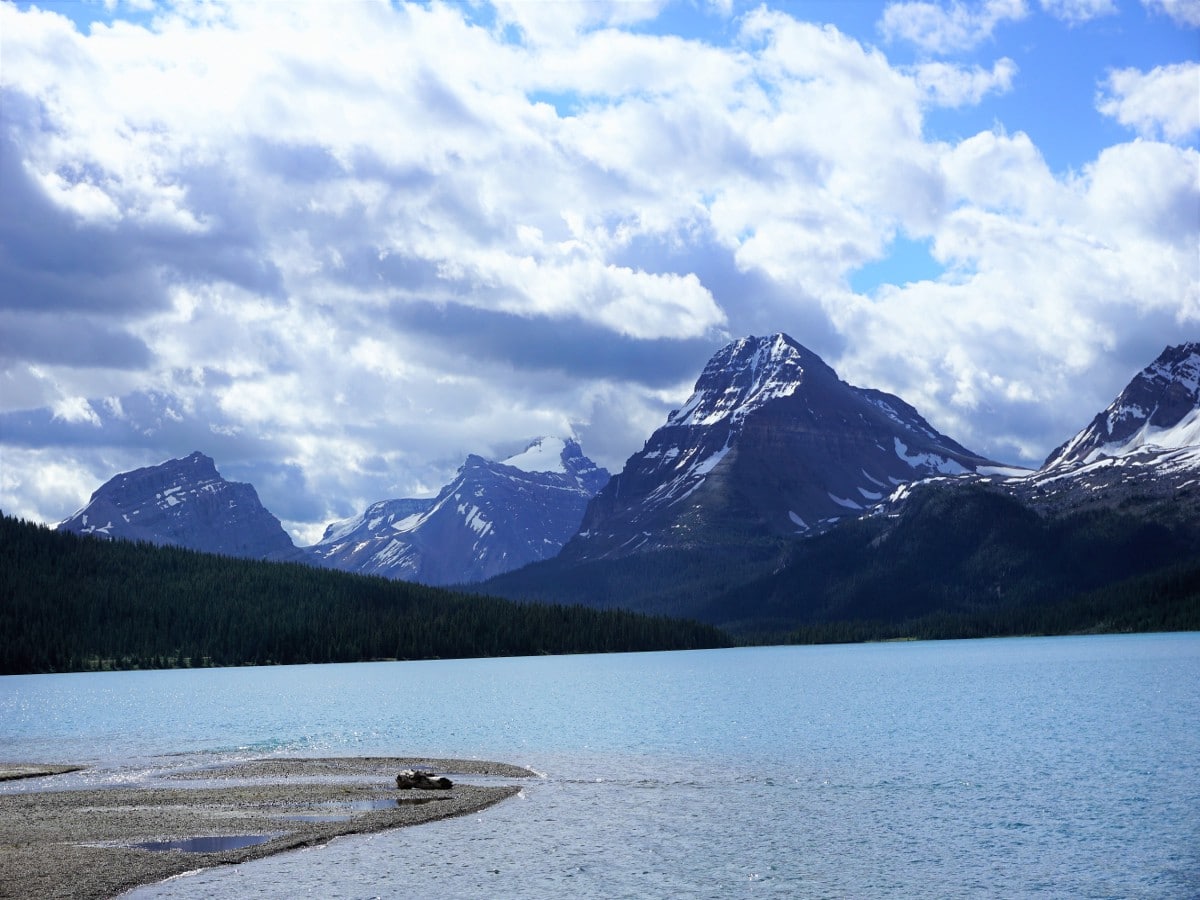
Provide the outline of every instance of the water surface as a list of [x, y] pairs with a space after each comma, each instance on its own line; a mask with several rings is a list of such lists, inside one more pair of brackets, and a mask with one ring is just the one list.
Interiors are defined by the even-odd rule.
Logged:
[[144, 783], [169, 770], [266, 755], [416, 755], [487, 758], [527, 765], [542, 773], [517, 798], [470, 817], [358, 838], [139, 889], [134, 897], [780, 897], [1188, 897], [1200, 890], [1200, 634], [1181, 634], [766, 648], [671, 653], [14, 677], [0, 678], [0, 758], [46, 762], [90, 762], [95, 768], [48, 781], [59, 786]]

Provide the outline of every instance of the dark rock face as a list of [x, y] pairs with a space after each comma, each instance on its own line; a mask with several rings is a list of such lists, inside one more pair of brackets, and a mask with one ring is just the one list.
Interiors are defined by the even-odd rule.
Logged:
[[893, 395], [846, 385], [819, 357], [784, 334], [741, 339], [724, 347], [707, 364], [686, 404], [674, 412], [589, 506], [578, 535], [563, 552], [566, 559], [617, 557], [640, 551], [674, 547], [717, 545], [746, 538], [812, 533], [845, 516], [859, 516], [902, 484], [937, 474], [964, 474], [994, 464], [934, 430], [915, 409]]
[[195, 452], [187, 457], [117, 475], [94, 492], [88, 505], [57, 526], [61, 530], [104, 537], [146, 541], [162, 545], [172, 545], [200, 551], [257, 559], [286, 559], [296, 557], [297, 551], [278, 519], [263, 507], [254, 488], [250, 484], [230, 482], [220, 476], [211, 457]]
[[1156, 360], [1135, 376], [1121, 394], [1085, 428], [1050, 454], [1043, 466], [1047, 469], [1092, 462], [1102, 457], [1121, 457], [1145, 447], [1172, 449], [1200, 443], [1200, 425], [1197, 420], [1200, 409], [1200, 343], [1193, 342], [1166, 348]]
[[556, 555], [578, 527], [589, 500], [608, 479], [608, 473], [588, 459], [574, 440], [542, 439], [533, 443], [526, 451], [501, 463], [470, 455], [453, 480], [434, 499], [385, 501], [371, 505], [362, 516], [329, 526], [322, 541], [308, 549], [308, 553], [326, 567], [438, 585], [471, 583]]

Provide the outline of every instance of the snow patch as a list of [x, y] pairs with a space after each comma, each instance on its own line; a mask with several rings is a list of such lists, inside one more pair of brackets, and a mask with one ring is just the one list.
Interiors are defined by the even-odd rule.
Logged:
[[981, 466], [976, 469], [977, 474], [988, 476], [993, 476], [1005, 478], [1022, 478], [1031, 475], [1036, 470], [1013, 466], [996, 465], [994, 466]]
[[860, 510], [864, 507], [852, 500], [838, 497], [832, 493], [828, 493], [829, 498], [839, 505], [849, 509]]
[[731, 446], [727, 445], [716, 452], [700, 463], [693, 469], [691, 474], [705, 476], [712, 471], [729, 452]]
[[1151, 426], [1148, 422], [1125, 441], [1106, 444], [1094, 449], [1085, 459], [1085, 463], [1091, 463], [1103, 457], [1115, 457], [1126, 456], [1144, 448], [1168, 450], [1185, 448], [1200, 445], [1200, 408], [1192, 410], [1173, 426], [1162, 428]]
[[551, 472], [570, 474], [563, 462], [563, 454], [566, 448], [565, 439], [552, 437], [543, 437], [534, 441], [521, 453], [501, 461], [502, 465], [510, 466], [530, 473]]
[[966, 474], [968, 470], [957, 462], [935, 453], [919, 453], [909, 454], [907, 445], [897, 437], [894, 440], [896, 456], [914, 468], [928, 468], [943, 474], [952, 475]]

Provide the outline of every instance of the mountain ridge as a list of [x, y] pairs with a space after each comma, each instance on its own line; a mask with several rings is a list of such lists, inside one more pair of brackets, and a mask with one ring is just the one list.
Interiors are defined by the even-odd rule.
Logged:
[[[437, 497], [379, 501], [355, 517], [328, 525], [319, 544], [346, 554], [340, 569], [447, 584], [477, 584], [480, 590], [520, 599], [573, 602], [687, 616], [735, 616], [737, 603], [756, 610], [749, 584], [773, 591], [859, 591], [879, 547], [908, 548], [900, 558], [912, 584], [947, 598], [977, 597], [984, 606], [1017, 596], [1052, 602], [1052, 590], [1104, 590], [1104, 582], [1071, 575], [1092, 553], [1137, 553], [1158, 566], [1161, 547], [1182, 559], [1200, 544], [1200, 448], [1195, 424], [1200, 414], [1200, 344], [1169, 347], [1131, 380], [1112, 403], [1053, 453], [1039, 471], [1016, 471], [974, 453], [933, 428], [912, 405], [886, 392], [848, 385], [817, 356], [784, 334], [731, 341], [709, 360], [689, 397], [606, 487], [607, 473], [585, 457], [574, 439], [541, 438], [502, 461], [471, 455]], [[74, 530], [106, 536], [170, 542], [137, 529], [157, 516], [174, 517], [192, 501], [238, 500], [237, 488], [219, 478], [212, 460], [197, 453], [172, 463], [196, 476], [186, 489], [150, 467], [110, 479], [73, 518]], [[956, 532], [940, 532], [928, 510], [961, 520], [965, 561], [933, 563]], [[851, 572], [832, 570], [820, 585], [792, 570], [798, 565], [821, 569], [810, 555], [820, 545]], [[113, 485], [142, 485], [144, 512], [120, 506], [104, 491]], [[1135, 560], [1104, 560], [1115, 576], [1154, 576]], [[1005, 590], [1017, 560], [1027, 575], [1019, 590]], [[799, 513], [813, 496], [819, 516], [808, 522]], [[873, 608], [862, 599], [839, 607], [849, 614]], [[1038, 555], [1074, 560], [1066, 568]], [[1041, 535], [1033, 544], [1013, 529]], [[922, 563], [946, 572], [920, 573]], [[1004, 527], [986, 528], [988, 515]], [[558, 537], [546, 537], [551, 518]], [[974, 490], [1004, 500], [979, 499]], [[764, 611], [762, 621], [784, 621]]]
[[226, 481], [218, 472], [213, 459], [196, 450], [188, 456], [118, 474], [98, 488], [85, 506], [58, 524], [57, 529], [87, 535], [173, 545], [206, 552], [257, 559], [295, 559], [299, 552], [277, 518], [264, 508], [253, 485]]
[[722, 534], [732, 531], [751, 536], [794, 536], [817, 531], [846, 516], [861, 514], [901, 484], [934, 473], [962, 473], [999, 465], [936, 431], [910, 404], [885, 392], [848, 386], [820, 357], [783, 333], [741, 339], [719, 349], [707, 363], [687, 401], [658, 428], [590, 504], [578, 534], [563, 551], [574, 560], [612, 557], [668, 547], [720, 543]]
[[452, 480], [430, 500], [390, 500], [373, 504], [361, 515], [329, 526], [322, 540], [304, 550], [310, 559], [325, 567], [437, 585], [473, 583], [556, 554], [576, 530], [588, 501], [608, 479], [608, 473], [585, 456], [576, 439], [540, 437], [521, 452], [498, 462], [470, 453]]

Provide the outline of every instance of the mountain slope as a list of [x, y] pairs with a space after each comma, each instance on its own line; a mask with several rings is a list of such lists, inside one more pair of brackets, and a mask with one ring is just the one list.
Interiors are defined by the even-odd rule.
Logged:
[[[1200, 407], [1196, 345], [1167, 349], [1094, 421], [1060, 449], [1041, 470], [1017, 476], [985, 465], [961, 475], [945, 464], [936, 475], [900, 484], [880, 506], [800, 538], [753, 543], [732, 532], [728, 544], [582, 559], [569, 554], [495, 579], [485, 589], [504, 596], [663, 612], [696, 618], [745, 633], [781, 636], [796, 629], [799, 640], [856, 639], [878, 634], [938, 636], [1193, 626], [1200, 621], [1200, 596], [1193, 587], [1200, 575], [1200, 450], [1190, 429]], [[708, 399], [726, 397], [726, 419], [746, 407], [736, 384], [721, 397], [714, 391], [672, 416], [669, 425], [705, 410]], [[826, 374], [809, 361], [805, 374], [812, 383], [825, 376], [821, 399], [839, 395]], [[802, 388], [778, 380], [758, 395], [802, 396]], [[886, 402], [902, 421], [911, 422], [917, 414], [890, 397]], [[838, 427], [829, 444], [854, 447]], [[876, 394], [848, 387], [858, 397], [879, 402]], [[758, 412], [740, 413], [749, 423]]]
[[577, 441], [542, 437], [519, 454], [497, 463], [472, 454], [436, 498], [428, 500], [391, 500], [373, 504], [360, 516], [330, 525], [321, 541], [306, 550], [314, 560], [327, 567], [439, 585], [475, 582], [554, 555], [577, 529], [588, 501], [608, 479], [608, 473], [583, 455]]
[[567, 559], [609, 558], [671, 547], [721, 546], [743, 539], [800, 535], [824, 529], [840, 518], [857, 516], [902, 484], [931, 475], [973, 472], [997, 465], [938, 433], [909, 404], [885, 392], [851, 387], [817, 356], [785, 334], [740, 339], [719, 350], [708, 362], [687, 402], [672, 414], [589, 506], [578, 536], [563, 550]]
[[1049, 455], [1042, 468], [1028, 476], [1003, 482], [1004, 490], [1046, 515], [1085, 509], [1118, 509], [1167, 522], [1200, 521], [1200, 342], [1167, 347], [1154, 362], [1135, 375], [1117, 397], [1084, 428]]
[[[750, 581], [688, 611], [691, 616], [737, 631], [786, 631], [809, 625], [864, 621], [897, 623], [931, 617], [1004, 618], [1016, 610], [1032, 611], [1026, 618], [1051, 631], [1051, 611], [1083, 592], [1096, 591], [1180, 565], [1200, 569], [1200, 528], [1166, 524], [1132, 513], [1108, 510], [1076, 511], [1060, 516], [1043, 516], [1001, 490], [967, 481], [919, 485], [897, 517], [858, 520], [793, 546], [790, 560], [776, 571]], [[1066, 630], [1100, 624], [1068, 623]], [[1194, 601], [1189, 621], [1198, 622]]]
[[1143, 449], [1171, 450], [1200, 446], [1200, 343], [1193, 342], [1166, 348], [1158, 358], [1134, 377], [1118, 397], [1087, 426], [1049, 455], [1042, 469], [1055, 469], [1094, 462], [1099, 459], [1129, 456]]
[[252, 485], [226, 481], [218, 472], [212, 458], [195, 451], [190, 456], [116, 475], [94, 492], [88, 504], [57, 526], [60, 531], [176, 546], [199, 551], [255, 559], [294, 559], [298, 552], [277, 518], [263, 507]]

